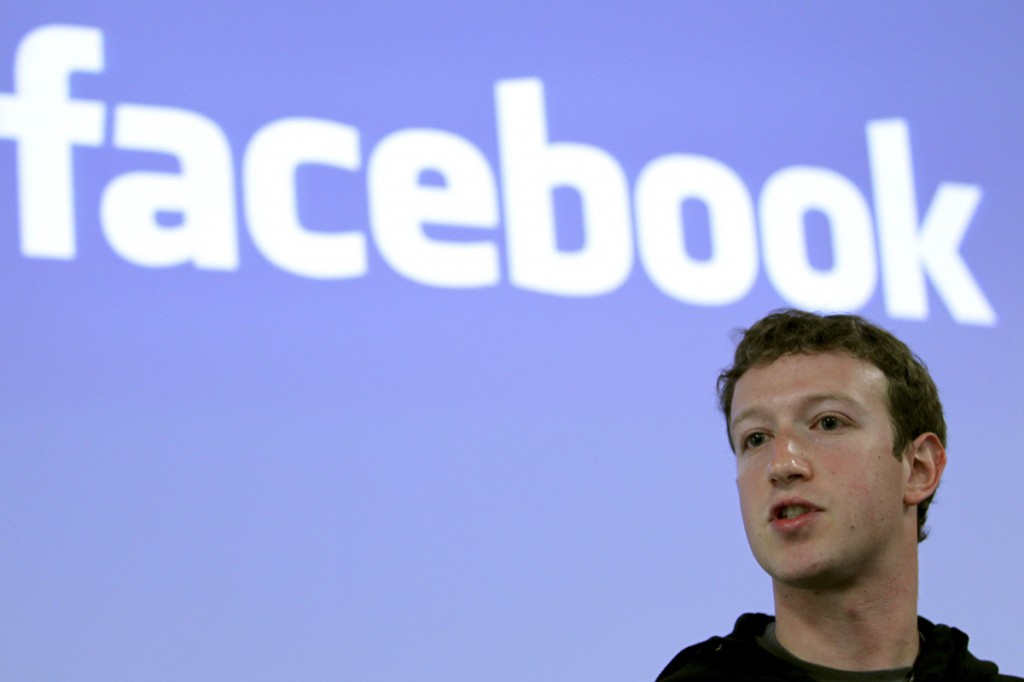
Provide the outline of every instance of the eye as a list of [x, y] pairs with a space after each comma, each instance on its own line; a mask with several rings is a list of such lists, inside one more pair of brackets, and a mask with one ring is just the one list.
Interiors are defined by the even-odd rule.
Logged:
[[743, 441], [744, 449], [755, 448], [759, 447], [764, 444], [767, 440], [766, 434], [762, 432], [755, 432], [746, 436]]
[[843, 425], [843, 421], [838, 417], [834, 415], [826, 415], [819, 419], [819, 424], [822, 430], [827, 431], [832, 431], [837, 429]]

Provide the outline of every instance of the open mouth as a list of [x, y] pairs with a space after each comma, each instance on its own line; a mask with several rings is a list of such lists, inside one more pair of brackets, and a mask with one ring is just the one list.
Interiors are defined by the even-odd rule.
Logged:
[[804, 515], [819, 511], [819, 508], [803, 500], [793, 500], [780, 502], [772, 508], [771, 519], [774, 521], [782, 521], [795, 519]]
[[779, 519], [791, 519], [811, 511], [811, 508], [801, 505], [788, 505], [779, 508], [776, 512], [775, 518]]

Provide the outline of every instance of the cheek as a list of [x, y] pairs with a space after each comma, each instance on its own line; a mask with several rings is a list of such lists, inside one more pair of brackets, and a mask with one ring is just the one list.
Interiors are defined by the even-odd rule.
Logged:
[[747, 522], [749, 515], [759, 508], [758, 495], [758, 489], [755, 483], [755, 479], [748, 468], [741, 467], [738, 469], [736, 482], [740, 505], [741, 513], [745, 523]]
[[[860, 517], [869, 519], [874, 523], [882, 523], [901, 510], [903, 498], [898, 461], [891, 455], [886, 454], [879, 457], [880, 461], [867, 472], [853, 469], [837, 475], [844, 481], [842, 494], [852, 502]], [[888, 462], [885, 458], [891, 458], [893, 463]]]

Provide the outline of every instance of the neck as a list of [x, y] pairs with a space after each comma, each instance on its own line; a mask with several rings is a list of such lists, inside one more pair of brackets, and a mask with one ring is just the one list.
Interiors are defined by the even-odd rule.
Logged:
[[912, 666], [919, 650], [919, 638], [917, 621], [917, 555], [916, 548], [908, 562], [900, 565], [899, 574], [888, 575], [885, 579], [861, 580], [841, 587], [817, 588], [798, 588], [773, 581], [776, 614], [776, 634], [781, 645], [796, 657], [811, 663], [848, 671], [884, 670]]

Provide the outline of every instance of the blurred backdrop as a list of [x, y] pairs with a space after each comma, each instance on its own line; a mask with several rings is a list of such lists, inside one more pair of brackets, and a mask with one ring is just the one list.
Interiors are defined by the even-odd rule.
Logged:
[[1024, 460], [1017, 451], [1022, 284], [1024, 7], [1016, 3], [540, 3], [82, 3], [9, 3], [0, 26], [0, 529], [0, 663], [5, 679], [481, 680], [650, 680], [680, 647], [728, 630], [741, 611], [771, 611], [770, 584], [748, 553], [738, 511], [732, 458], [715, 405], [714, 376], [731, 358], [730, 332], [781, 306], [859, 312], [897, 333], [925, 359], [937, 380], [948, 412], [950, 461], [922, 551], [921, 613], [969, 632], [975, 653], [1021, 675], [1024, 662], [1014, 624], [1024, 593], [1021, 585]]

